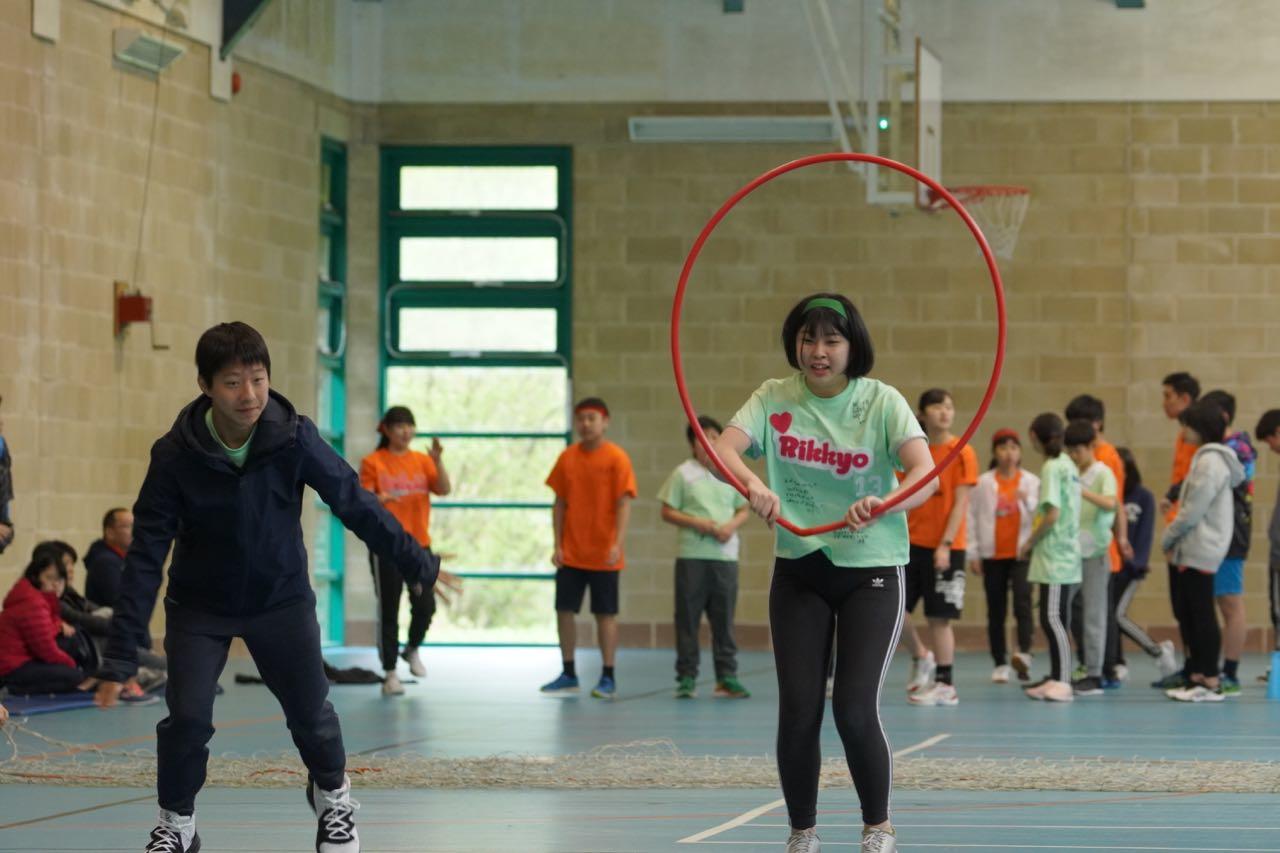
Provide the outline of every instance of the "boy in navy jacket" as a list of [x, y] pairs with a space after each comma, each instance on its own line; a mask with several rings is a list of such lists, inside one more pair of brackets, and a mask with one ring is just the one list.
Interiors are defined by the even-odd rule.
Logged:
[[159, 823], [152, 833], [147, 853], [193, 853], [201, 848], [194, 821], [194, 799], [205, 780], [215, 689], [233, 637], [243, 638], [266, 684], [280, 701], [290, 733], [309, 772], [306, 796], [319, 819], [316, 844], [318, 853], [357, 853], [359, 848], [339, 720], [329, 700], [300, 519], [304, 485], [312, 487], [340, 520], [386, 562], [397, 566], [410, 586], [432, 586], [438, 572], [415, 541], [359, 482], [355, 471], [322, 440], [315, 425], [270, 387], [270, 357], [265, 341], [253, 327], [237, 322], [217, 325], [203, 334], [195, 351], [201, 396], [181, 410], [171, 430], [153, 445], [150, 466], [133, 511], [135, 522], [97, 696], [99, 706], [113, 706], [123, 682], [137, 670], [137, 639], [148, 623], [163, 576], [163, 562], [175, 541], [166, 596], [166, 652], [171, 666], [166, 698], [170, 715], [157, 725]]

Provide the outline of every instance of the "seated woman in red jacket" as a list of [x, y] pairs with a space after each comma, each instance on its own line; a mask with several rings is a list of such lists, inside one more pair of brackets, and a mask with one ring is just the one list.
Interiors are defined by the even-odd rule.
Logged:
[[68, 628], [61, 620], [59, 598], [66, 583], [66, 571], [54, 553], [45, 551], [37, 553], [5, 598], [0, 616], [0, 680], [15, 694], [60, 693], [89, 690], [96, 685], [57, 644], [57, 637]]

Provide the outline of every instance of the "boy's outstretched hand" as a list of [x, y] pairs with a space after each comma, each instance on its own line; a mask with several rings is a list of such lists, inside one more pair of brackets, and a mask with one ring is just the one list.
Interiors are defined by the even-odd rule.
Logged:
[[449, 572], [440, 570], [436, 583], [433, 589], [434, 595], [447, 605], [452, 601], [451, 595], [460, 596], [463, 592], [463, 583], [461, 578]]

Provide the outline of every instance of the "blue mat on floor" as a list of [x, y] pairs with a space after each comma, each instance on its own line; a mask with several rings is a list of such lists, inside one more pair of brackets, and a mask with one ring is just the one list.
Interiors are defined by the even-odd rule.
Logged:
[[3, 697], [0, 701], [13, 716], [31, 716], [94, 706], [94, 692], [78, 692], [59, 694], [18, 695], [10, 694]]

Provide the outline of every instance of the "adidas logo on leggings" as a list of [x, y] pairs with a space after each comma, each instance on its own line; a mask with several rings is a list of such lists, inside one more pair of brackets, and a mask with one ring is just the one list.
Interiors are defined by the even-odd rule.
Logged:
[[882, 589], [885, 587], [885, 578], [877, 576], [872, 578], [872, 587]]

